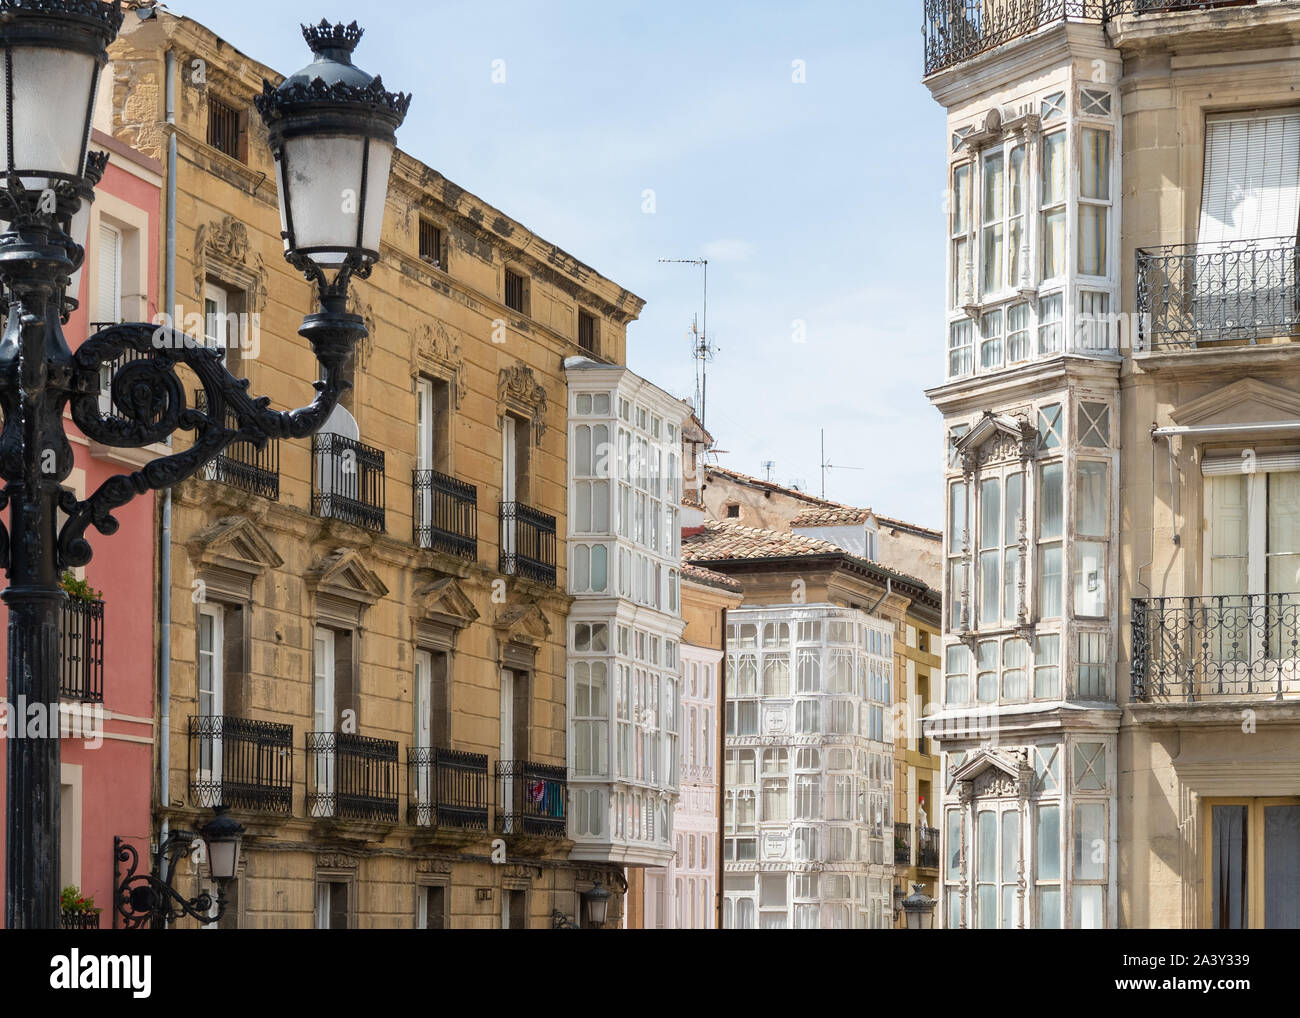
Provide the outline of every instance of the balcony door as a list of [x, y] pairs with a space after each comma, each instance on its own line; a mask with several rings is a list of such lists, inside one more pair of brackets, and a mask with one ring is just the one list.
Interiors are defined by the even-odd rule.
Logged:
[[198, 621], [198, 708], [200, 720], [199, 757], [197, 780], [199, 785], [211, 788], [219, 801], [222, 778], [222, 719], [224, 699], [224, 614], [222, 606], [208, 603], [200, 606]]
[[[316, 471], [318, 491], [323, 500], [330, 496], [336, 496], [355, 502], [360, 502], [360, 468], [356, 450], [342, 442], [332, 441], [321, 446], [317, 454]], [[350, 412], [341, 405], [337, 405], [322, 427], [321, 434], [335, 436], [353, 443], [359, 442], [359, 426]]]
[[1300, 637], [1300, 453], [1253, 456], [1207, 457], [1204, 461], [1206, 500], [1206, 565], [1209, 599], [1203, 602], [1197, 625], [1203, 626], [1216, 661], [1236, 664], [1228, 673], [1236, 684], [1251, 679], [1251, 689], [1295, 681], [1297, 674], [1296, 647]]
[[434, 425], [435, 419], [434, 396], [434, 383], [428, 378], [420, 377], [417, 382], [417, 470], [422, 476], [416, 487], [417, 509], [417, 532], [422, 535], [421, 546], [428, 546], [431, 542], [427, 536], [432, 522], [432, 490], [428, 484], [428, 473], [436, 469], [434, 458]]
[[1214, 929], [1300, 929], [1300, 798], [1244, 798], [1207, 801], [1203, 819], [1205, 880], [1204, 925]]
[[[334, 633], [318, 626], [314, 632], [313, 649], [313, 731], [316, 735], [313, 773], [310, 778], [319, 804], [332, 804], [336, 789], [335, 778], [336, 748], [326, 737], [335, 733], [335, 684], [336, 670]], [[331, 815], [333, 809], [325, 809], [318, 805], [314, 815]]]
[[415, 706], [414, 747], [416, 751], [415, 784], [414, 790], [417, 806], [427, 808], [431, 805], [432, 796], [433, 764], [432, 758], [433, 670], [432, 653], [420, 649], [415, 656]]
[[[518, 497], [517, 455], [518, 451], [515, 418], [507, 414], [502, 418], [502, 458], [503, 472], [501, 500], [503, 504], [514, 504]], [[503, 526], [501, 538], [503, 546], [502, 552], [508, 562], [512, 562], [516, 549], [516, 535], [517, 519], [512, 516]]]
[[1249, 332], [1256, 325], [1288, 323], [1296, 320], [1296, 268], [1295, 249], [1300, 218], [1300, 110], [1220, 114], [1207, 119], [1202, 199], [1195, 265], [1193, 311], [1203, 339], [1232, 338]]

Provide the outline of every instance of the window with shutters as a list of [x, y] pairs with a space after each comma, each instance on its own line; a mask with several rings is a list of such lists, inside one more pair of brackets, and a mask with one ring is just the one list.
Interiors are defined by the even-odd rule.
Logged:
[[[115, 226], [101, 221], [94, 241], [95, 275], [94, 292], [91, 296], [93, 304], [92, 332], [124, 321], [122, 293], [124, 240], [122, 231]], [[109, 414], [112, 408], [111, 384], [114, 365], [106, 364], [100, 367], [100, 407], [102, 413]]]
[[578, 346], [586, 352], [594, 354], [599, 353], [599, 330], [598, 319], [593, 315], [581, 309], [578, 312]]
[[525, 276], [507, 268], [504, 274], [504, 293], [506, 306], [522, 314], [528, 314], [529, 295], [528, 290], [528, 281]]
[[1300, 451], [1246, 456], [1242, 454], [1217, 454], [1205, 456], [1201, 467], [1205, 476], [1205, 548], [1206, 594], [1235, 598], [1296, 593], [1300, 574]]

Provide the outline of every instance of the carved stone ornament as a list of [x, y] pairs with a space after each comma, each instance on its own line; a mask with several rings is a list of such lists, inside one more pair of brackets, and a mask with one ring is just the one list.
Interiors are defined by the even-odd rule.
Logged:
[[316, 865], [318, 869], [332, 869], [336, 870], [357, 869], [358, 863], [356, 856], [340, 853], [321, 853], [316, 856]]
[[354, 283], [350, 291], [347, 307], [348, 312], [360, 316], [365, 324], [367, 334], [365, 339], [357, 345], [355, 355], [357, 367], [363, 371], [367, 369], [375, 346], [376, 322], [372, 306], [362, 298], [359, 292], [359, 284]]
[[193, 256], [193, 294], [198, 300], [203, 301], [211, 263], [215, 274], [246, 291], [248, 312], [260, 314], [265, 307], [268, 287], [267, 274], [262, 255], [252, 247], [247, 226], [228, 214], [220, 220], [199, 226], [195, 233]]
[[416, 872], [421, 874], [440, 875], [450, 875], [452, 871], [451, 864], [443, 860], [429, 859], [419, 859], [416, 865]]
[[427, 323], [418, 327], [414, 334], [412, 348], [414, 356], [412, 374], [419, 374], [422, 370], [448, 380], [455, 409], [460, 409], [467, 387], [465, 365], [457, 332], [440, 321], [436, 321], [431, 325]]
[[547, 392], [537, 381], [532, 369], [525, 365], [517, 363], [500, 371], [498, 389], [499, 413], [503, 418], [508, 411], [519, 412], [531, 420], [534, 444], [539, 445], [546, 429]]

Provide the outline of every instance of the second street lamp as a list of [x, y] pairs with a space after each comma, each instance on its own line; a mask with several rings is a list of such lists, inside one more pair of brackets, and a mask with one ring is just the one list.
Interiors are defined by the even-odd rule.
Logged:
[[[305, 319], [299, 333], [310, 342], [321, 370], [313, 402], [289, 413], [274, 410], [224, 367], [222, 352], [174, 330], [147, 324], [114, 325], [89, 338], [72, 354], [60, 324], [76, 303], [67, 290], [85, 258], [81, 238], [68, 235], [103, 166], [89, 163], [87, 150], [96, 83], [123, 16], [117, 0], [0, 0], [0, 42], [6, 98], [0, 133], [0, 281], [9, 317], [0, 346], [0, 478], [0, 509], [10, 508], [10, 527], [0, 526], [0, 562], [8, 571], [8, 700], [57, 716], [62, 571], [91, 561], [90, 528], [109, 536], [119, 528], [114, 512], [144, 492], [170, 487], [193, 475], [233, 443], [305, 438], [320, 429], [347, 387], [346, 366], [366, 332], [362, 319], [345, 311], [349, 280], [367, 276], [376, 259], [394, 137], [411, 101], [351, 65], [350, 55], [362, 33], [355, 25], [303, 27], [316, 61], [276, 89], [267, 83], [257, 105], [269, 124], [283, 183], [280, 195], [288, 260], [315, 284], [321, 310]], [[53, 738], [7, 738], [6, 928], [12, 929], [59, 927], [59, 748], [56, 724]], [[63, 421], [65, 407], [85, 437], [111, 447], [140, 448], [165, 440], [176, 431], [193, 432], [189, 447], [108, 480], [83, 500], [62, 486], [74, 464]], [[115, 365], [129, 352], [135, 357], [117, 367], [109, 381], [115, 416], [100, 412], [100, 367]], [[180, 367], [194, 373], [204, 393], [203, 410], [188, 405]], [[359, 160], [345, 160], [345, 141], [360, 137]], [[327, 209], [323, 196], [333, 187], [339, 201]]]

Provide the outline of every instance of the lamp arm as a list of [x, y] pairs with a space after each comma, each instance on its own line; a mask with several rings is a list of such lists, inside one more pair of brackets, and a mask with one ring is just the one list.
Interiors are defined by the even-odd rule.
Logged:
[[[156, 922], [168, 922], [188, 916], [203, 925], [210, 925], [223, 918], [228, 903], [222, 887], [218, 889], [216, 916], [210, 914], [214, 903], [210, 893], [206, 889], [193, 899], [185, 899], [171, 886], [171, 876], [175, 870], [175, 861], [190, 843], [169, 837], [158, 850], [157, 859], [159, 864], [170, 855], [167, 880], [162, 879], [159, 873], [139, 873], [139, 853], [134, 846], [120, 839], [115, 839], [115, 874], [116, 884], [114, 907], [128, 929], [139, 929]], [[126, 874], [116, 877], [124, 863], [126, 867]]]
[[[84, 501], [65, 488], [59, 506], [68, 517], [58, 535], [59, 566], [69, 569], [86, 565], [94, 554], [85, 533], [91, 526], [104, 535], [114, 534], [120, 525], [113, 512], [147, 491], [169, 488], [192, 476], [236, 441], [261, 447], [272, 438], [302, 438], [319, 431], [349, 386], [342, 373], [361, 325], [356, 317], [328, 312], [310, 318], [302, 331], [313, 342], [324, 378], [314, 383], [318, 395], [309, 405], [289, 412], [269, 410], [269, 398], [248, 395], [249, 380], [236, 378], [224, 365], [220, 350], [204, 346], [182, 332], [142, 323], [110, 326], [86, 340], [73, 355], [74, 392], [69, 401], [74, 422], [90, 440], [117, 448], [139, 448], [163, 441], [180, 429], [195, 432], [190, 448], [155, 460], [133, 473], [112, 476]], [[115, 369], [110, 390], [120, 417], [101, 414], [98, 391], [101, 366], [118, 362], [127, 352], [137, 355]], [[190, 408], [176, 367], [183, 364], [197, 376], [204, 394], [205, 409]]]

